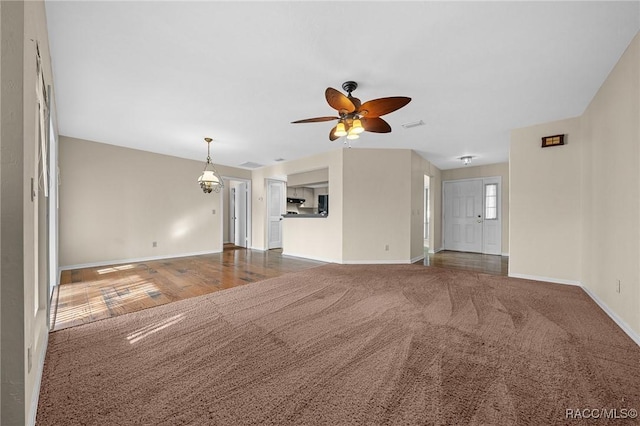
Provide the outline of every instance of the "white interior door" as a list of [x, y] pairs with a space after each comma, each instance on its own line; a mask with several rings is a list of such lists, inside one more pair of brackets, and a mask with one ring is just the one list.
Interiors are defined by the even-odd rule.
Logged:
[[[233, 242], [235, 245], [236, 225], [236, 189], [233, 187], [229, 187], [229, 228], [228, 233], [230, 234], [226, 237], [229, 242]], [[227, 183], [231, 186], [231, 181]]]
[[267, 225], [268, 249], [277, 248], [282, 248], [282, 216], [285, 212], [286, 202], [286, 192], [285, 181], [268, 180], [267, 187], [267, 201], [268, 223]]
[[248, 199], [247, 182], [241, 182], [235, 189], [235, 225], [234, 244], [241, 247], [247, 247], [247, 220], [248, 214], [247, 210], [248, 204]]
[[444, 206], [444, 249], [449, 250], [482, 253], [483, 245], [483, 179], [470, 179], [469, 180], [451, 181], [443, 182]]

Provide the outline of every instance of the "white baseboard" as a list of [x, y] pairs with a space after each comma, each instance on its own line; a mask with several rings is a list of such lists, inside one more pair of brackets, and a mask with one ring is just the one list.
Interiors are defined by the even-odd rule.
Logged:
[[147, 257], [123, 259], [104, 261], [81, 264], [61, 266], [59, 269], [61, 271], [66, 270], [87, 268], [90, 267], [106, 266], [124, 264], [145, 262], [165, 259], [186, 257], [210, 254], [222, 253], [222, 250], [216, 250], [212, 251], [205, 251], [186, 253], [164, 255]]
[[518, 278], [530, 280], [548, 282], [558, 284], [579, 286], [582, 287], [582, 284], [578, 281], [562, 279], [548, 277], [536, 276], [523, 274], [519, 274], [509, 273], [508, 276], [514, 278]]
[[264, 248], [253, 247], [250, 247], [251, 250], [254, 250], [264, 252], [268, 250]]
[[505, 257], [509, 257], [509, 253], [507, 252], [505, 253], [501, 253], [501, 256]]
[[31, 398], [31, 405], [29, 411], [29, 417], [26, 424], [30, 426], [35, 426], [40, 391], [42, 378], [44, 370], [44, 366], [49, 334], [47, 331], [44, 335], [44, 340], [39, 349], [37, 370], [35, 373], [35, 381]]
[[536, 276], [532, 276], [524, 274], [511, 274], [510, 272], [509, 277], [548, 282], [557, 284], [568, 285], [572, 285], [580, 287], [629, 337], [640, 347], [640, 335], [634, 330], [621, 318], [612, 310], [593, 292], [578, 281]]
[[323, 258], [314, 256], [310, 256], [305, 254], [289, 253], [283, 251], [282, 256], [285, 257], [292, 257], [310, 260], [312, 260], [329, 263], [340, 263], [340, 262], [333, 259]]
[[445, 250], [444, 249], [442, 246], [441, 248], [435, 249], [432, 251], [430, 252], [434, 254]]
[[342, 264], [354, 264], [369, 265], [373, 264], [382, 265], [389, 264], [387, 265], [398, 264], [409, 264], [414, 263], [410, 260], [347, 260], [342, 262]]
[[613, 311], [593, 292], [585, 286], [581, 286], [582, 288], [599, 307], [621, 328], [639, 347], [640, 345], [640, 335], [636, 332], [622, 319]]
[[425, 259], [425, 255], [423, 253], [422, 255], [415, 257], [410, 260], [410, 263], [414, 263]]

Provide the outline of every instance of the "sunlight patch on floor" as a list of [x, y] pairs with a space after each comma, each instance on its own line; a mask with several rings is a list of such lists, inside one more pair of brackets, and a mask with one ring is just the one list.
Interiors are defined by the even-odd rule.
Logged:
[[127, 265], [122, 265], [109, 267], [97, 270], [97, 273], [101, 275], [114, 272], [132, 269], [136, 266], [132, 264], [125, 264]]

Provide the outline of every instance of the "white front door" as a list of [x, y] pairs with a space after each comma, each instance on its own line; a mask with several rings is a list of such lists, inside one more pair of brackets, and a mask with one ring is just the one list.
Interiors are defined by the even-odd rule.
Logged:
[[268, 218], [267, 231], [268, 243], [267, 248], [269, 249], [282, 247], [282, 216], [285, 212], [286, 204], [286, 192], [285, 182], [274, 180], [268, 180], [267, 185], [267, 210]]
[[483, 199], [482, 195], [483, 191], [482, 178], [457, 181], [448, 181], [443, 183], [444, 193], [444, 249], [471, 252], [482, 252], [482, 244], [483, 222], [482, 217]]
[[449, 250], [501, 255], [501, 213], [501, 177], [493, 177], [443, 182], [443, 205], [444, 249]]

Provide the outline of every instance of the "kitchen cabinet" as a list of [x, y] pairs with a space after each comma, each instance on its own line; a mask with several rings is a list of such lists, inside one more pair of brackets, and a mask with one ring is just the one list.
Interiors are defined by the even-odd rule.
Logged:
[[290, 198], [306, 198], [303, 194], [302, 188], [298, 187], [287, 187], [287, 197]]
[[303, 187], [305, 188], [299, 188], [299, 190], [302, 190], [302, 194], [304, 194], [300, 197], [306, 200], [304, 204], [301, 205], [301, 207], [308, 208], [316, 208], [317, 206], [317, 200], [315, 196], [313, 188], [309, 188]]

